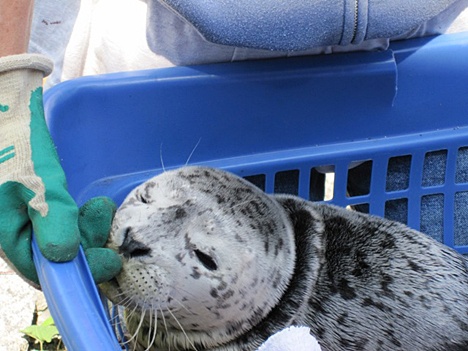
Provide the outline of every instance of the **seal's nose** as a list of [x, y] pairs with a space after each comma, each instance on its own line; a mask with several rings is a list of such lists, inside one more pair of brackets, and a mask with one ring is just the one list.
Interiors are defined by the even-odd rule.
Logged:
[[132, 230], [131, 226], [125, 229], [125, 235], [124, 240], [122, 244], [119, 248], [119, 253], [123, 255], [124, 257], [128, 258], [132, 258], [144, 256], [151, 254], [151, 249], [142, 243], [138, 241], [133, 238]]

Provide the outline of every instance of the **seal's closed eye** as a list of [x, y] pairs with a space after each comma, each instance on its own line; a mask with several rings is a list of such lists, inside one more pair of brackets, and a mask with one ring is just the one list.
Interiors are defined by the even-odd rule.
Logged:
[[136, 196], [137, 200], [145, 204], [148, 204], [149, 202], [145, 197], [143, 194], [139, 193], [137, 193]]
[[208, 255], [197, 249], [195, 249], [194, 252], [199, 261], [203, 264], [204, 267], [211, 271], [217, 270], [218, 267], [216, 263], [211, 256]]

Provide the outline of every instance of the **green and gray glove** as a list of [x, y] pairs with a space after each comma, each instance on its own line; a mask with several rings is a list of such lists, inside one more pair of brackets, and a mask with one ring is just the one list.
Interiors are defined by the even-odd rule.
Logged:
[[81, 243], [85, 253], [87, 261], [95, 282], [98, 284], [108, 281], [118, 274], [123, 266], [119, 255], [112, 250], [104, 247], [111, 229], [112, 221], [116, 211], [116, 205], [110, 198], [104, 197], [96, 197], [91, 199], [80, 208], [78, 221], [81, 238]]
[[23, 54], [0, 58], [0, 247], [7, 259], [30, 283], [38, 284], [38, 278], [32, 258], [31, 235], [34, 230], [40, 251], [50, 261], [61, 262], [71, 260], [76, 256], [80, 242], [80, 235], [78, 227], [78, 208], [67, 191], [66, 180], [55, 149], [45, 122], [42, 101], [42, 81], [44, 76], [50, 73], [52, 64], [50, 60], [40, 55]]

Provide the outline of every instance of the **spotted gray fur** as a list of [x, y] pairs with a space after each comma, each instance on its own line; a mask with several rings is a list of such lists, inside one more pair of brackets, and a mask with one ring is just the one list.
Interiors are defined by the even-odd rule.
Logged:
[[[468, 274], [465, 259], [453, 250], [416, 231], [398, 223], [332, 206], [309, 202], [289, 195], [267, 195], [241, 178], [219, 170], [201, 167], [185, 167], [175, 171], [166, 172], [136, 188], [124, 202], [117, 213], [108, 246], [121, 253], [125, 267], [116, 282], [105, 286], [105, 291], [114, 301], [125, 303], [129, 310], [138, 310], [128, 317], [129, 329], [136, 330], [144, 309], [158, 314], [158, 331], [155, 338], [155, 350], [254, 350], [272, 334], [290, 325], [307, 325], [325, 351], [363, 351], [394, 350], [417, 351], [468, 350]], [[151, 338], [154, 322], [150, 322], [148, 313], [138, 334], [139, 344], [146, 346]]]

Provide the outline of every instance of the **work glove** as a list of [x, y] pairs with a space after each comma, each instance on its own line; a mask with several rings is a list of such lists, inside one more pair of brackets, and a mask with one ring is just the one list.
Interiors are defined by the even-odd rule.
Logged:
[[111, 229], [112, 221], [116, 211], [116, 205], [110, 198], [104, 197], [95, 197], [88, 201], [80, 208], [78, 221], [81, 238], [81, 243], [84, 250], [89, 267], [95, 282], [98, 284], [108, 281], [118, 274], [123, 266], [119, 255], [114, 251], [104, 247]]
[[[23, 54], [0, 58], [0, 243], [1, 253], [26, 280], [33, 285], [38, 286], [38, 276], [32, 259], [31, 236], [34, 231], [38, 245], [45, 258], [57, 262], [69, 261], [77, 255], [80, 242], [80, 234], [78, 226], [78, 208], [67, 190], [65, 175], [60, 164], [56, 151], [45, 122], [42, 101], [42, 78], [51, 72], [52, 65], [51, 61], [40, 55]], [[101, 257], [94, 252], [91, 256], [94, 266], [110, 257]], [[104, 279], [107, 275], [101, 272], [99, 279]], [[118, 267], [120, 262], [112, 261]]]

